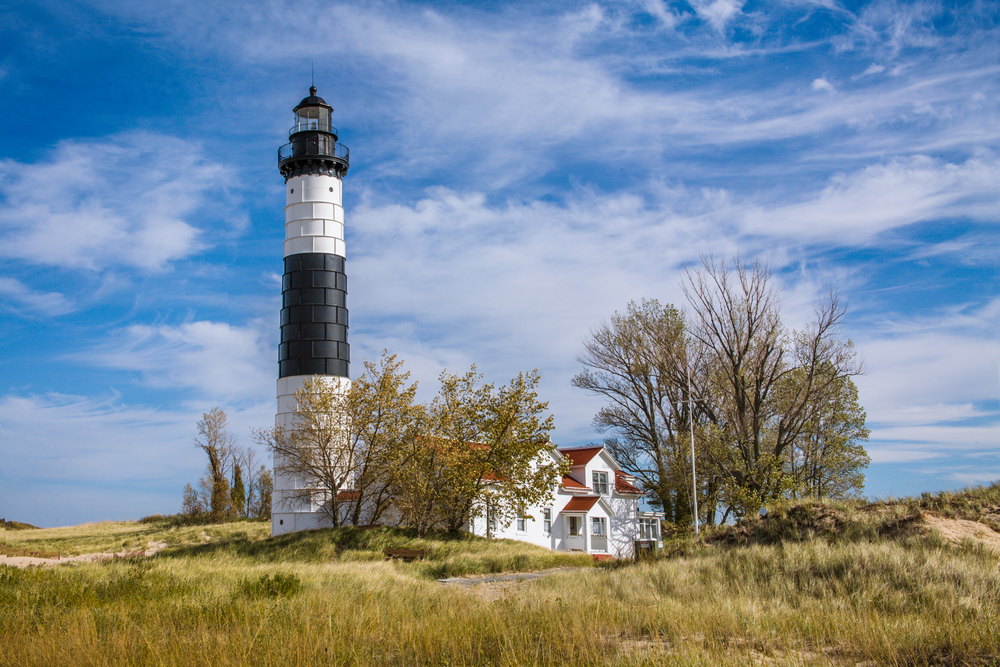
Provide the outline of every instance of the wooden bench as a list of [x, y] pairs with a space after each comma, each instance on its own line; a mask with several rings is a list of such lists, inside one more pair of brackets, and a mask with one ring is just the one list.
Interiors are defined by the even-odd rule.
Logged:
[[385, 548], [384, 553], [386, 558], [395, 559], [400, 559], [406, 562], [410, 562], [424, 559], [426, 555], [426, 549], [401, 549]]

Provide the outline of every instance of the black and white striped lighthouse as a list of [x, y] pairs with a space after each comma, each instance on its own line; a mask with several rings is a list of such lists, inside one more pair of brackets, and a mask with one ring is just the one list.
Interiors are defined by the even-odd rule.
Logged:
[[[345, 266], [344, 213], [342, 202], [342, 180], [349, 168], [349, 151], [338, 139], [337, 129], [331, 123], [332, 107], [316, 94], [318, 89], [311, 87], [309, 93], [294, 109], [294, 124], [289, 133], [289, 142], [278, 150], [278, 168], [285, 181], [285, 231], [278, 369], [276, 427], [287, 429], [291, 427], [296, 405], [295, 392], [312, 376], [323, 376], [345, 388], [349, 380], [347, 285]], [[272, 535], [321, 526], [321, 514], [313, 507], [291, 501], [286, 491], [302, 486], [302, 481], [279, 473], [276, 461], [272, 507]]]

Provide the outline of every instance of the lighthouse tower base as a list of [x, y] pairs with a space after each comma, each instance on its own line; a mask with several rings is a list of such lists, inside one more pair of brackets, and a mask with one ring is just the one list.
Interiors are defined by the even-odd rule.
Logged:
[[[315, 488], [309, 481], [283, 471], [282, 461], [276, 456], [274, 463], [274, 485], [272, 495], [271, 536], [303, 530], [332, 527], [332, 523], [327, 515], [319, 506], [326, 496], [318, 489], [309, 502], [302, 499], [302, 489]], [[298, 403], [296, 395], [310, 378], [318, 379], [334, 391], [345, 392], [350, 388], [350, 379], [341, 377], [321, 376], [296, 376], [278, 379], [277, 384], [277, 396], [278, 410], [274, 425], [287, 433], [293, 431]]]

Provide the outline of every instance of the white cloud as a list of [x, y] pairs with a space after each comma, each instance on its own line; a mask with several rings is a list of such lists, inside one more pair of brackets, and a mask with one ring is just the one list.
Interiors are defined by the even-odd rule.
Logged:
[[916, 156], [866, 167], [858, 171], [833, 177], [830, 184], [817, 196], [809, 198], [801, 203], [759, 209], [747, 215], [747, 231], [763, 234], [835, 239], [845, 244], [865, 244], [885, 230], [918, 222], [943, 218], [971, 218], [993, 222], [1000, 213], [1000, 194], [995, 185], [1000, 177], [1000, 162], [995, 158], [972, 158], [961, 163], [950, 163], [924, 156]]
[[[219, 322], [195, 321], [176, 326], [164, 325], [133, 325], [116, 332], [104, 343], [94, 349], [70, 354], [68, 358], [81, 363], [138, 372], [144, 383], [154, 387], [194, 389], [205, 401], [260, 401], [273, 393], [277, 366], [276, 343], [277, 323], [255, 321], [244, 327]], [[273, 323], [274, 332], [268, 331]]]
[[22, 308], [31, 313], [49, 316], [59, 316], [73, 311], [74, 307], [61, 292], [43, 292], [32, 289], [16, 279], [0, 277], [0, 297], [4, 297], [18, 304]]
[[692, 0], [691, 4], [698, 16], [709, 23], [719, 32], [724, 32], [727, 23], [740, 14], [745, 0]]
[[814, 91], [821, 91], [834, 92], [836, 90], [832, 84], [824, 78], [818, 78], [813, 80], [811, 86]]
[[225, 191], [230, 179], [221, 166], [205, 159], [197, 146], [179, 139], [153, 134], [125, 134], [93, 141], [65, 140], [52, 149], [46, 161], [26, 165], [9, 159], [0, 162], [0, 255], [48, 266], [96, 270], [118, 265], [149, 270], [163, 269], [172, 260], [183, 258], [201, 249], [205, 242], [192, 218], [226, 218], [221, 207], [231, 202]]
[[682, 17], [675, 12], [662, 0], [642, 0], [641, 5], [644, 10], [659, 20], [663, 26], [669, 29], [673, 29], [682, 21]]
[[914, 449], [911, 444], [896, 446], [876, 444], [865, 447], [873, 464], [894, 463], [908, 463], [922, 461], [928, 461], [941, 458], [944, 454], [936, 448], [932, 449]]

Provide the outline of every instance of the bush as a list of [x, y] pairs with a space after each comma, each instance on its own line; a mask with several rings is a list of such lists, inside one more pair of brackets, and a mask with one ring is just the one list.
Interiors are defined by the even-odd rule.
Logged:
[[239, 590], [244, 597], [253, 599], [282, 597], [290, 598], [301, 591], [301, 580], [297, 575], [289, 573], [276, 573], [272, 575], [262, 575], [257, 580], [245, 579], [240, 583]]

